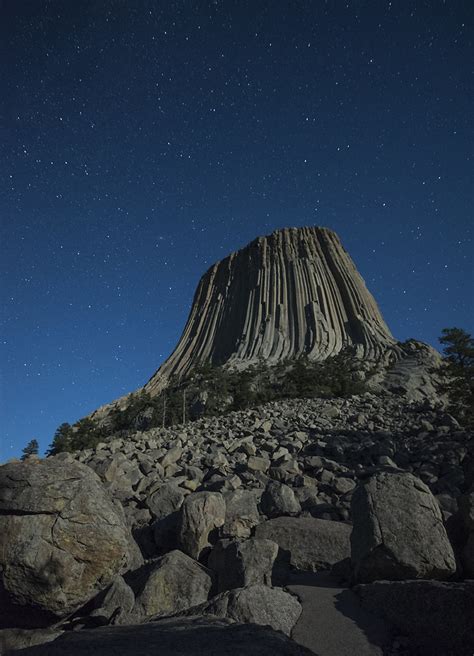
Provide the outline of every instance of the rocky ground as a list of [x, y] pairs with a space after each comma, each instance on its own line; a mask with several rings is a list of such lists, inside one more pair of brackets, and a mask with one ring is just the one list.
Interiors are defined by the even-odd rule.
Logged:
[[258, 408], [115, 439], [89, 450], [21, 463], [10, 463], [0, 468], [0, 561], [3, 651], [17, 648], [16, 654], [81, 654], [94, 650], [102, 654], [122, 653], [243, 654], [396, 655], [474, 653], [474, 535], [473, 440], [442, 407], [428, 401], [410, 403], [399, 396], [367, 394], [351, 398], [277, 401]]

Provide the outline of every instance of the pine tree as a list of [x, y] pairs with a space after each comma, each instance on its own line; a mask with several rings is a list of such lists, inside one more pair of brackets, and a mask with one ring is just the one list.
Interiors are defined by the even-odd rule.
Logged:
[[64, 451], [68, 451], [72, 450], [71, 444], [73, 436], [73, 432], [72, 428], [70, 424], [64, 421], [57, 429], [54, 436], [53, 441], [48, 450], [46, 454], [48, 456], [57, 454]]
[[32, 439], [25, 447], [22, 451], [21, 461], [25, 461], [29, 456], [34, 455], [38, 455], [39, 447], [38, 441], [36, 439]]
[[449, 401], [449, 410], [464, 426], [474, 426], [474, 340], [470, 334], [459, 328], [444, 328], [439, 340], [444, 346], [443, 352], [444, 356], [444, 374], [443, 389], [447, 394]]

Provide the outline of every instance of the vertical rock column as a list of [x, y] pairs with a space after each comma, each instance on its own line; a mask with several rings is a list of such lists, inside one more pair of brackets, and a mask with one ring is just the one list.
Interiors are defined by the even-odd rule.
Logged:
[[324, 227], [280, 229], [268, 236], [259, 238], [211, 267], [202, 277], [195, 294], [190, 314], [183, 333], [175, 350], [145, 386], [146, 391], [156, 395], [172, 375], [183, 376], [197, 365], [207, 362], [214, 364], [238, 363], [244, 366], [262, 358], [269, 362], [306, 355], [313, 360], [321, 360], [336, 354], [346, 346], [357, 345], [364, 357], [374, 357], [395, 341], [383, 319], [375, 301], [336, 234]]

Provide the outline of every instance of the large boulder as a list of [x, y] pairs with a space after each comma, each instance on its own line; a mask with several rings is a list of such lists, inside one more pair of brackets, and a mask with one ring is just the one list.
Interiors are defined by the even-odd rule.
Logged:
[[351, 526], [340, 522], [304, 517], [279, 517], [262, 523], [256, 529], [255, 534], [257, 538], [265, 538], [276, 542], [289, 563], [297, 569], [315, 571], [329, 569], [336, 563], [350, 557], [350, 540]]
[[351, 552], [354, 580], [358, 582], [369, 582], [382, 579], [392, 580], [415, 579], [446, 579], [456, 571], [455, 557], [444, 526], [439, 506], [428, 487], [416, 477], [408, 473], [390, 473], [384, 472], [374, 476], [355, 490], [352, 500], [353, 531], [351, 537]]
[[278, 553], [278, 545], [270, 540], [253, 538], [244, 541], [234, 540], [221, 540], [215, 546], [210, 555], [208, 563], [209, 568], [217, 573], [217, 586], [218, 592], [257, 584], [271, 585], [273, 565]]
[[414, 653], [442, 656], [471, 656], [474, 652], [474, 580], [457, 583], [420, 580], [418, 581], [380, 581], [363, 585], [357, 585], [354, 589], [365, 609], [382, 617], [393, 625], [399, 633], [409, 636], [416, 647]]
[[125, 569], [130, 559], [129, 532], [124, 523], [123, 514], [115, 505], [97, 475], [87, 466], [77, 463], [51, 459], [21, 463], [10, 463], [0, 467], [0, 604], [2, 608], [2, 622], [4, 626], [39, 626], [65, 616], [79, 608], [111, 583], [118, 573]]
[[211, 543], [216, 541], [215, 529], [220, 527], [225, 523], [226, 506], [224, 498], [221, 493], [204, 491], [191, 494], [184, 501], [181, 510], [178, 533], [178, 542], [180, 549], [193, 558], [197, 560], [209, 550]]
[[212, 584], [212, 579], [209, 571], [190, 557], [178, 550], [174, 550], [164, 556], [156, 562], [145, 568], [137, 585], [138, 589], [133, 613], [134, 621], [140, 621], [146, 617], [170, 615], [207, 600]]
[[301, 615], [302, 608], [297, 598], [280, 588], [271, 588], [264, 585], [255, 585], [244, 588], [223, 592], [206, 602], [185, 611], [183, 615], [210, 615], [238, 622], [267, 625], [286, 634], [290, 635], [292, 629]]
[[209, 617], [190, 617], [188, 618], [171, 618], [134, 626], [104, 627], [91, 630], [68, 632], [53, 642], [15, 652], [19, 656], [89, 656], [94, 653], [103, 656], [149, 656], [154, 653], [163, 656], [193, 656], [204, 654], [208, 656], [272, 656], [314, 656], [313, 652], [297, 644], [282, 633], [265, 626], [232, 623], [228, 620]]

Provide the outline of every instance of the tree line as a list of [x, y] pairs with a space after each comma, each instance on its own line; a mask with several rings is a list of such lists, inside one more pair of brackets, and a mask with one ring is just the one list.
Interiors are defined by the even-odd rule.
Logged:
[[[165, 427], [208, 416], [255, 407], [266, 402], [290, 398], [341, 397], [363, 393], [366, 388], [364, 382], [357, 380], [351, 365], [353, 361], [349, 352], [344, 351], [321, 362], [313, 362], [304, 357], [294, 360], [287, 360], [271, 366], [262, 361], [242, 371], [233, 371], [221, 366], [203, 365], [195, 369], [189, 377], [180, 381], [171, 381], [168, 387], [157, 396], [152, 397], [143, 391], [129, 395], [125, 408], [114, 408], [101, 424], [89, 418], [82, 419], [73, 425], [64, 422], [57, 428], [47, 455], [92, 447], [114, 435], [126, 435], [139, 430], [147, 430], [154, 427]], [[441, 368], [437, 370], [439, 381], [439, 392], [448, 397], [448, 411], [465, 427], [474, 427], [474, 340], [470, 334], [460, 328], [445, 328], [439, 340], [443, 347], [443, 360]], [[24, 450], [24, 457], [39, 451], [34, 439]]]

